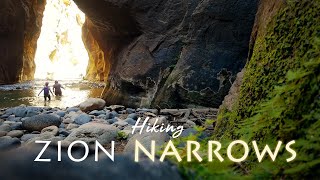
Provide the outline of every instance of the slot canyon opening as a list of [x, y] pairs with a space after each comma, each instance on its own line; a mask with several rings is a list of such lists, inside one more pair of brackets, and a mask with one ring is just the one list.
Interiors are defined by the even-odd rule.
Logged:
[[85, 21], [85, 15], [72, 0], [47, 0], [43, 16], [41, 31], [37, 44], [37, 48], [35, 56], [35, 61], [36, 67], [34, 77], [35, 79], [62, 80], [81, 80], [85, 77], [89, 59], [88, 53], [82, 40], [82, 27]]
[[[23, 104], [27, 106], [46, 106], [63, 108], [76, 106], [87, 99], [100, 97], [104, 87], [104, 82], [83, 81], [87, 73], [88, 65], [90, 65], [89, 56], [82, 37], [82, 26], [84, 25], [86, 16], [78, 7], [73, 0], [46, 0], [46, 2], [43, 13], [41, 30], [40, 35], [37, 41], [37, 46], [34, 59], [35, 67], [34, 69], [33, 63], [27, 62], [25, 67], [31, 74], [29, 80], [35, 79], [32, 81], [22, 81], [18, 83], [0, 86], [0, 108], [13, 107]], [[54, 80], [58, 80], [62, 87], [62, 96], [52, 96], [50, 101], [44, 101], [43, 93], [40, 93], [47, 81], [52, 91], [53, 91]], [[28, 33], [32, 35], [37, 33]], [[29, 74], [25, 74], [29, 77]]]

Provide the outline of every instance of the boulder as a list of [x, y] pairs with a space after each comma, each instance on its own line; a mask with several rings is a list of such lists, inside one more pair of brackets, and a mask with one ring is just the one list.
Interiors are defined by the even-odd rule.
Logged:
[[90, 98], [80, 104], [79, 106], [82, 111], [86, 112], [95, 110], [99, 110], [103, 109], [106, 103], [103, 99], [97, 98]]
[[196, 126], [196, 123], [190, 120], [187, 120], [185, 124], [183, 124], [184, 129], [192, 128]]
[[0, 131], [3, 131], [8, 132], [12, 130], [12, 129], [9, 124], [4, 124], [0, 126]]
[[127, 118], [132, 118], [130, 119], [137, 120], [138, 118], [138, 117], [136, 113], [132, 113], [128, 115]]
[[22, 124], [23, 128], [29, 131], [40, 131], [44, 128], [50, 126], [55, 126], [59, 127], [59, 126], [61, 123], [60, 118], [54, 115], [46, 114], [40, 114], [42, 115], [37, 115], [29, 118], [23, 121]]
[[128, 118], [124, 120], [126, 122], [130, 125], [135, 125], [136, 124], [136, 120], [135, 120], [131, 118]]
[[17, 138], [13, 138], [9, 136], [3, 136], [5, 137], [0, 137], [0, 151], [8, 150], [19, 147], [21, 144], [20, 140]]
[[69, 107], [71, 108], [67, 108], [66, 110], [68, 113], [73, 112], [77, 112], [81, 109], [80, 108], [74, 107]]
[[7, 132], [5, 131], [0, 131], [0, 137], [6, 136]]
[[85, 124], [91, 121], [92, 120], [90, 116], [84, 113], [79, 115], [74, 119], [74, 123], [81, 125]]
[[40, 134], [25, 134], [21, 137], [21, 141], [25, 142], [29, 140], [30, 139], [40, 136]]
[[17, 117], [25, 117], [27, 113], [27, 111], [26, 106], [22, 105], [22, 106], [15, 107], [7, 109], [5, 112], [5, 114], [10, 115], [15, 115]]
[[89, 115], [99, 116], [100, 115], [104, 115], [107, 113], [103, 110], [94, 110], [90, 112]]
[[106, 121], [110, 124], [113, 124], [117, 122], [119, 120], [116, 118], [111, 118], [113, 119], [109, 119]]
[[9, 132], [8, 132], [6, 136], [9, 136], [13, 138], [15, 137], [19, 138], [23, 136], [24, 135], [23, 131], [19, 130], [14, 130]]
[[56, 136], [58, 134], [59, 130], [57, 126], [50, 126], [45, 128], [44, 127], [41, 131], [41, 134], [46, 133], [53, 134], [51, 135]]
[[22, 123], [23, 122], [15, 122], [17, 123], [12, 123], [10, 126], [12, 130], [23, 130]]
[[54, 113], [61, 117], [63, 117], [67, 114], [66, 113], [65, 111], [58, 111]]
[[66, 129], [68, 130], [72, 130], [79, 127], [80, 125], [72, 123], [71, 123], [67, 125]]
[[94, 144], [97, 139], [102, 145], [105, 145], [109, 143], [117, 137], [117, 134], [119, 130], [115, 127], [114, 126], [98, 123], [91, 122], [86, 124], [85, 124], [76, 129], [74, 129], [71, 133], [65, 140], [71, 142], [78, 140], [83, 141], [90, 144]]
[[137, 140], [148, 150], [152, 149], [151, 148], [151, 142], [153, 139], [156, 143], [156, 150], [160, 150], [158, 149], [166, 142], [170, 140], [170, 136], [167, 133], [163, 132], [153, 133], [143, 132], [142, 134], [136, 133], [129, 141], [125, 147], [124, 150], [125, 153], [134, 154], [135, 148], [135, 141]]
[[156, 125], [160, 125], [168, 123], [167, 122], [167, 118], [164, 116], [160, 116], [158, 117], [152, 118], [147, 122], [150, 123], [151, 126]]

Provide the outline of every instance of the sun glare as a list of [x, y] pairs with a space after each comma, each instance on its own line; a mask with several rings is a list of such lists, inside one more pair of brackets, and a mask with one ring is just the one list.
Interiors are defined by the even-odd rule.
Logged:
[[35, 57], [36, 69], [34, 79], [46, 79], [57, 80], [76, 79], [80, 79], [85, 76], [89, 58], [82, 39], [82, 26], [85, 21], [85, 15], [72, 0], [47, 0], [42, 24], [41, 33], [37, 43], [37, 51]]

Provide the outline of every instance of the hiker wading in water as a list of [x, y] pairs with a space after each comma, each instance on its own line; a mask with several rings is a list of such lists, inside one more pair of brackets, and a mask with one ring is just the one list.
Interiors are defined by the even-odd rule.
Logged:
[[59, 81], [55, 81], [55, 84], [53, 86], [53, 92], [54, 92], [56, 96], [62, 96], [62, 93], [61, 88], [64, 89], [66, 88], [62, 87], [62, 85], [57, 82]]
[[47, 81], [45, 84], [45, 87], [39, 92], [38, 97], [42, 92], [43, 90], [44, 94], [44, 100], [47, 101], [47, 97], [49, 102], [51, 99], [51, 95], [50, 97], [49, 91], [53, 96], [53, 94], [49, 86], [49, 84]]

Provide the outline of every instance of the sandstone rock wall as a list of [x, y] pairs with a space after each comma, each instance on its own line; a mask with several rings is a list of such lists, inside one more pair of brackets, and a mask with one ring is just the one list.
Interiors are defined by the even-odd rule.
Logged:
[[24, 0], [22, 1], [21, 1], [26, 14], [25, 19], [25, 24], [24, 45], [23, 62], [23, 66], [20, 78], [19, 80], [21, 81], [32, 80], [34, 75], [36, 66], [34, 60], [35, 55], [37, 47], [37, 41], [40, 35], [41, 28], [42, 24], [43, 13], [45, 8], [46, 1], [44, 0]]
[[34, 59], [36, 48], [37, 40], [39, 36], [41, 27], [43, 13], [45, 5], [45, 0], [4, 0], [0, 2], [0, 58], [0, 84], [12, 83], [23, 80], [32, 80], [35, 69]]
[[24, 22], [25, 14], [22, 5], [19, 0], [2, 0], [0, 3], [0, 84], [11, 82], [15, 82], [19, 80], [19, 75], [22, 69], [23, 44], [24, 40]]
[[[99, 50], [92, 54], [90, 60], [99, 67], [94, 69], [100, 69], [107, 64], [104, 75], [108, 79], [104, 97], [110, 105], [118, 103], [135, 106], [185, 107], [190, 106], [209, 106], [216, 107], [220, 105], [223, 98], [227, 93], [236, 75], [244, 66], [247, 56], [250, 36], [256, 11], [257, 1], [247, 0], [238, 1], [234, 0], [229, 1], [211, 0], [200, 1], [194, 0], [144, 0], [134, 1], [124, 0], [120, 1], [108, 0], [95, 0], [91, 1], [75, 0], [80, 9], [85, 13], [92, 24], [83, 27], [89, 31], [89, 36], [84, 38], [87, 49], [90, 49], [94, 39], [103, 53]], [[100, 77], [96, 71], [94, 77]], [[104, 63], [99, 63], [104, 56]]]

